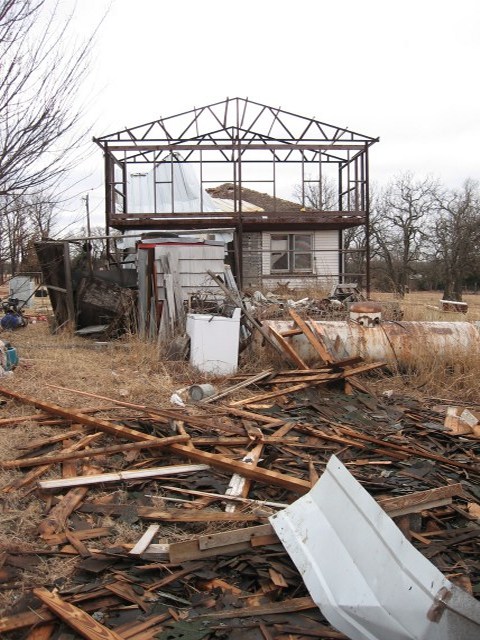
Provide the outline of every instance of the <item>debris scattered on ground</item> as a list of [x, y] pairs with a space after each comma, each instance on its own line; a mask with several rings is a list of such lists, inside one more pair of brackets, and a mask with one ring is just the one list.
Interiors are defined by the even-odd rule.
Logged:
[[[54, 558], [70, 558], [72, 570], [68, 578], [32, 584], [0, 621], [0, 636], [10, 640], [27, 629], [43, 638], [55, 638], [71, 629], [87, 638], [168, 639], [180, 637], [268, 639], [347, 637], [330, 626], [310, 596], [302, 577], [269, 524], [269, 518], [310, 491], [334, 454], [395, 521], [408, 540], [450, 580], [478, 597], [480, 590], [479, 533], [480, 491], [479, 439], [473, 431], [460, 434], [444, 426], [448, 407], [433, 400], [420, 401], [394, 395], [375, 397], [359, 374], [382, 366], [382, 362], [366, 365], [359, 357], [334, 362], [319, 335], [292, 309], [290, 314], [323, 361], [314, 370], [297, 362], [294, 350], [276, 342], [290, 368], [231, 376], [212, 394], [193, 402], [184, 388], [185, 406], [164, 408], [142, 405], [65, 388], [74, 403], [79, 394], [117, 408], [101, 412], [70, 409], [2, 387], [0, 393], [11, 401], [37, 407], [34, 421], [55, 425], [59, 434], [31, 442], [13, 459], [3, 461], [3, 468], [17, 470], [1, 493], [26, 504], [39, 499], [45, 506], [36, 544], [4, 544], [1, 557], [2, 589], [14, 589], [31, 563]], [[129, 543], [116, 541], [115, 529], [124, 524], [137, 533]], [[480, 407], [468, 405], [458, 415], [471, 422]], [[5, 420], [0, 426], [5, 429], [16, 419]], [[10, 517], [7, 503], [2, 516]]]

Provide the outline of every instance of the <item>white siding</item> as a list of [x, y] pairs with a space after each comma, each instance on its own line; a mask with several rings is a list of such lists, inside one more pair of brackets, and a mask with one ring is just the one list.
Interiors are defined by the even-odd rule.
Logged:
[[338, 282], [339, 262], [338, 244], [339, 240], [339, 230], [323, 230], [314, 232], [314, 270], [317, 275], [325, 276]]
[[224, 273], [224, 258], [225, 254], [224, 245], [194, 244], [177, 245], [173, 244], [155, 246], [155, 264], [157, 276], [158, 297], [159, 301], [165, 299], [163, 271], [160, 258], [169, 253], [171, 257], [170, 264], [178, 275], [183, 294], [184, 300], [188, 300], [190, 294], [210, 291], [221, 294], [220, 290], [205, 271], [210, 270], [216, 273]]

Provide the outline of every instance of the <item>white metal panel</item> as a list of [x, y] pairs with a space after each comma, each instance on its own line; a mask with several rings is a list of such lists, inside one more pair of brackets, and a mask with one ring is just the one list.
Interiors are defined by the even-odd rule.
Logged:
[[418, 551], [407, 540], [395, 524], [336, 457], [332, 456], [324, 473], [311, 491], [288, 507], [270, 518], [271, 523], [298, 569], [312, 597], [330, 623], [353, 640], [473, 640], [480, 637], [480, 603], [451, 583]]
[[9, 282], [9, 296], [13, 298], [17, 298], [21, 304], [26, 303], [22, 306], [29, 308], [33, 306], [34, 282], [30, 277], [24, 276], [13, 276]]

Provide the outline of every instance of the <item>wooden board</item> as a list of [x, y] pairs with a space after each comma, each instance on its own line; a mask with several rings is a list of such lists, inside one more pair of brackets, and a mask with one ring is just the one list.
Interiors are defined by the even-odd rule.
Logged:
[[75, 606], [65, 601], [56, 594], [50, 592], [44, 588], [35, 588], [32, 593], [37, 597], [53, 612], [68, 625], [88, 640], [124, 640], [120, 636], [95, 620], [92, 616]]

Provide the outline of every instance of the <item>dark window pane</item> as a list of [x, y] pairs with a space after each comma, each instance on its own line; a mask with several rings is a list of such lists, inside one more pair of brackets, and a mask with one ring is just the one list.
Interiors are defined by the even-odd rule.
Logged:
[[293, 246], [294, 250], [305, 251], [310, 251], [312, 248], [312, 235], [305, 235], [295, 234], [293, 237]]
[[311, 253], [294, 253], [294, 270], [299, 270], [312, 271], [312, 257]]
[[289, 267], [288, 254], [286, 253], [271, 253], [271, 271], [288, 271]]

